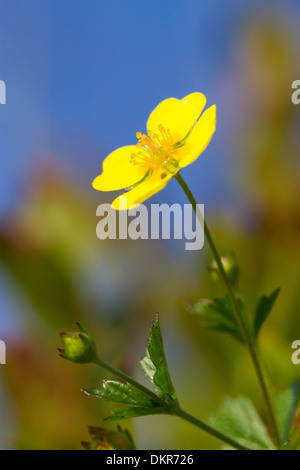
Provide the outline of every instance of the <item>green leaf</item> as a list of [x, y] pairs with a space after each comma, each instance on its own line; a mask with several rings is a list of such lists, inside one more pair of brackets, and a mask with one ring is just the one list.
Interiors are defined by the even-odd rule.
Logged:
[[141, 366], [145, 374], [152, 383], [153, 383], [155, 372], [156, 374], [156, 369], [149, 356], [149, 353], [147, 349], [146, 354], [146, 355], [140, 362]]
[[[192, 302], [187, 305], [187, 310], [191, 313], [197, 316], [200, 321], [200, 325], [205, 328], [208, 328], [223, 333], [229, 334], [235, 339], [244, 344], [243, 336], [239, 328], [231, 302], [228, 296], [224, 298], [214, 299], [215, 300], [202, 299], [193, 303]], [[239, 299], [240, 308], [244, 311], [244, 307], [243, 302]]]
[[158, 407], [147, 408], [143, 407], [139, 407], [133, 406], [135, 407], [120, 407], [115, 409], [111, 411], [111, 416], [108, 417], [103, 420], [113, 420], [130, 419], [143, 416], [159, 414], [165, 414], [166, 410], [162, 407], [158, 406]]
[[89, 433], [93, 443], [86, 442], [82, 442], [82, 446], [87, 450], [136, 450], [134, 442], [131, 435], [127, 430], [123, 430], [119, 425], [116, 431], [100, 427], [89, 427]]
[[146, 356], [141, 361], [141, 366], [145, 374], [156, 387], [156, 393], [161, 397], [173, 405], [177, 403], [176, 393], [170, 377], [166, 358], [164, 348], [162, 335], [159, 320], [159, 316], [157, 315], [150, 332], [150, 337], [147, 343]]
[[276, 407], [278, 422], [283, 442], [288, 440], [296, 410], [299, 403], [300, 397], [300, 381], [297, 381], [287, 390], [279, 395], [276, 399], [275, 403]]
[[239, 397], [235, 399], [227, 398], [223, 403], [219, 412], [216, 416], [211, 417], [209, 421], [210, 425], [227, 435], [241, 444], [253, 450], [275, 450], [274, 446], [265, 426], [252, 402], [247, 397]]
[[[150, 337], [147, 344], [146, 357], [141, 361], [142, 367], [147, 375], [155, 386], [155, 390], [156, 394], [152, 393], [153, 397], [148, 395], [147, 390], [142, 387], [137, 383], [133, 385], [125, 381], [105, 380], [101, 388], [97, 387], [83, 390], [87, 395], [96, 397], [100, 399], [133, 406], [118, 408], [112, 411], [111, 417], [105, 418], [110, 420], [127, 419], [142, 416], [157, 414], [169, 414], [169, 405], [177, 406], [177, 401], [175, 391], [169, 373], [165, 355], [162, 336], [159, 321], [158, 315], [152, 325], [150, 333]], [[90, 448], [90, 443], [84, 443], [85, 448]], [[162, 402], [162, 398], [166, 403]]]
[[135, 405], [143, 407], [151, 407], [156, 406], [159, 404], [153, 400], [140, 390], [132, 385], [122, 382], [109, 380], [105, 380], [103, 383], [103, 388], [91, 388], [84, 391], [87, 395], [97, 397], [109, 401], [126, 404]]
[[280, 289], [278, 288], [268, 296], [262, 296], [259, 301], [255, 312], [254, 321], [254, 331], [257, 337], [263, 324], [266, 320], [271, 312], [271, 311], [278, 296], [280, 291]]

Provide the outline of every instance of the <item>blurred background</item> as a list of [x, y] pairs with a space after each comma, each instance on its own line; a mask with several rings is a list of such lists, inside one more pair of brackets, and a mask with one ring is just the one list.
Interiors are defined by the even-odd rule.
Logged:
[[[300, 368], [291, 363], [291, 342], [300, 338], [300, 297], [299, 128], [300, 108], [291, 103], [291, 83], [300, 77], [299, 29], [300, 9], [299, 2], [258, 0], [238, 1], [113, 0], [109, 2], [88, 0], [0, 1], [0, 79], [7, 83], [7, 104], [0, 107], [0, 277], [0, 339], [7, 343], [7, 365], [0, 366], [0, 445], [2, 449], [80, 449], [80, 441], [88, 439], [87, 425], [101, 426], [112, 405], [84, 396], [79, 389], [98, 385], [108, 374], [91, 366], [78, 366], [59, 359], [56, 348], [60, 346], [59, 331], [72, 331], [77, 320], [94, 333], [102, 357], [143, 381], [137, 362], [144, 352], [151, 321], [159, 310], [171, 374], [184, 409], [203, 419], [216, 410], [225, 396], [250, 395], [262, 411], [261, 394], [246, 351], [226, 337], [201, 329], [196, 320], [184, 310], [185, 301], [220, 296], [224, 290], [211, 281], [206, 269], [211, 257], [207, 247], [198, 252], [185, 252], [184, 241], [101, 241], [96, 238], [96, 208], [101, 202], [111, 202], [116, 194], [95, 192], [90, 183], [100, 172], [104, 157], [119, 146], [136, 143], [135, 131], [144, 131], [148, 114], [162, 100], [171, 96], [180, 98], [196, 90], [206, 94], [209, 105], [216, 103], [218, 111], [217, 132], [201, 159], [185, 170], [183, 175], [200, 203], [205, 204], [205, 216], [222, 254], [234, 250], [241, 266], [241, 287], [251, 313], [259, 297], [281, 286], [281, 295], [262, 333], [263, 351], [276, 391], [284, 390], [300, 374]], [[122, 424], [131, 430], [139, 449], [217, 449], [219, 442], [173, 417], [146, 417]], [[185, 196], [174, 180], [149, 202], [186, 203]]]

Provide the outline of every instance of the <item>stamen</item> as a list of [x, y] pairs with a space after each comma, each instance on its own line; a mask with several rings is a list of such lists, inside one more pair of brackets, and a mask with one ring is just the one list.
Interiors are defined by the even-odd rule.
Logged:
[[[166, 129], [161, 123], [158, 127], [159, 133], [154, 133], [150, 130], [148, 130], [148, 135], [137, 132], [136, 135], [138, 141], [136, 145], [137, 149], [138, 149], [136, 153], [132, 153], [130, 162], [145, 168], [152, 169], [159, 167], [167, 171], [167, 173], [172, 173], [179, 168], [178, 162], [174, 159], [173, 155], [177, 153], [173, 145], [173, 141], [170, 129]], [[168, 175], [163, 172], [160, 178], [164, 178]]]

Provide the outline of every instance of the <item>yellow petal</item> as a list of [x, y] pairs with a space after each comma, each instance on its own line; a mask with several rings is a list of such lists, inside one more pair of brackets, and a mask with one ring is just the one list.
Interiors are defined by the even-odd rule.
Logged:
[[173, 141], [174, 144], [184, 139], [192, 127], [199, 117], [205, 106], [206, 102], [206, 97], [201, 93], [193, 93], [186, 96], [180, 100], [175, 98], [170, 98], [163, 101], [153, 110], [148, 119], [147, 126], [147, 130], [160, 135], [159, 126], [163, 125], [166, 130], [170, 129]]
[[110, 191], [119, 190], [133, 185], [142, 180], [147, 172], [147, 168], [131, 163], [131, 157], [132, 153], [136, 153], [138, 149], [136, 146], [125, 146], [116, 150], [107, 156], [103, 163], [103, 172], [93, 182], [93, 187], [98, 190], [105, 191]]
[[172, 175], [168, 174], [163, 178], [161, 177], [162, 173], [160, 170], [156, 170], [150, 178], [146, 180], [133, 189], [114, 200], [112, 204], [112, 207], [117, 210], [126, 210], [131, 209], [137, 206], [164, 188], [172, 177]]
[[191, 132], [190, 136], [188, 137], [186, 143], [182, 147], [178, 149], [178, 153], [176, 158], [178, 158], [180, 167], [182, 168], [190, 164], [198, 158], [208, 145], [211, 139], [216, 127], [216, 107], [217, 106], [213, 105], [204, 112]]

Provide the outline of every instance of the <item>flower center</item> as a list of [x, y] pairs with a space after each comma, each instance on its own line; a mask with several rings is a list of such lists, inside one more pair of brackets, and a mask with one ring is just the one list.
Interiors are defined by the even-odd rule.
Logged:
[[179, 168], [178, 162], [174, 156], [177, 152], [174, 147], [170, 129], [166, 130], [161, 123], [158, 127], [159, 134], [148, 130], [148, 135], [142, 134], [141, 132], [137, 132], [136, 136], [138, 140], [136, 147], [138, 148], [137, 152], [131, 154], [131, 163], [150, 169], [160, 168], [170, 174], [175, 174]]

